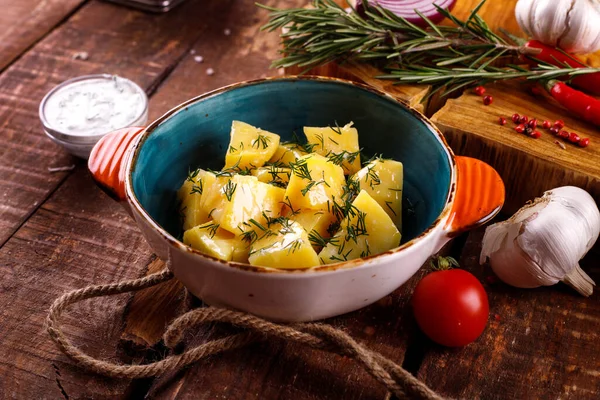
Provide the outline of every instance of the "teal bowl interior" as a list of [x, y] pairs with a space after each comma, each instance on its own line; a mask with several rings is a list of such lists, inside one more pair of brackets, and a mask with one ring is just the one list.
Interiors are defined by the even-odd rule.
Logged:
[[358, 130], [360, 146], [367, 157], [377, 154], [400, 161], [404, 164], [403, 243], [415, 238], [435, 221], [445, 206], [451, 179], [451, 166], [446, 151], [433, 130], [414, 112], [389, 98], [354, 84], [331, 80], [289, 78], [254, 82], [234, 86], [191, 102], [164, 120], [148, 134], [138, 151], [133, 165], [131, 178], [135, 195], [143, 207], [155, 221], [176, 238], [182, 237], [176, 193], [189, 171], [198, 167], [218, 170], [223, 167], [225, 154], [228, 147], [232, 120], [237, 119], [280, 135], [283, 141], [293, 139], [293, 131], [303, 138], [303, 126], [343, 125], [352, 121]]

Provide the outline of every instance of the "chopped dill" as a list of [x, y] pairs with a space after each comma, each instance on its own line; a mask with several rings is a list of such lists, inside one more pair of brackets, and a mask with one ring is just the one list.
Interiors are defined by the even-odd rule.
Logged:
[[354, 163], [354, 162], [360, 155], [361, 149], [357, 150], [359, 151], [353, 152], [349, 152], [345, 150], [339, 153], [329, 152], [326, 157], [327, 157], [329, 161], [337, 165], [342, 165], [346, 160], [350, 164]]
[[227, 199], [227, 200], [231, 202], [233, 195], [237, 187], [237, 183], [234, 184], [230, 179], [224, 187], [223, 189], [223, 193], [224, 193]]
[[338, 134], [338, 135], [342, 135], [342, 128], [338, 125], [337, 121], [334, 121], [336, 128], [334, 128], [330, 126], [331, 130]]
[[215, 223], [210, 223], [212, 224], [207, 224], [201, 227], [200, 229], [207, 229], [211, 238], [213, 238], [217, 232], [218, 229], [220, 225]]
[[300, 211], [300, 209], [298, 209], [294, 210], [291, 201], [288, 196], [286, 196], [284, 201], [280, 202], [283, 204], [287, 206], [290, 210], [292, 214], [292, 216], [298, 214]]
[[360, 257], [362, 258], [367, 257], [372, 254], [371, 253], [371, 252], [368, 241], [365, 241], [366, 247], [366, 249], [365, 250], [361, 252]]
[[385, 203], [386, 205], [395, 216], [397, 215], [396, 211], [392, 208], [391, 203], [393, 202], [389, 201], [385, 201]]
[[311, 171], [308, 168], [307, 161], [306, 159], [302, 159], [290, 164], [291, 169], [293, 174], [303, 179], [311, 180], [312, 179], [311, 175]]
[[207, 171], [213, 173], [217, 177], [233, 177], [234, 174], [245, 175], [251, 175], [252, 171], [256, 167], [250, 164], [251, 169], [247, 167], [243, 169], [239, 166], [241, 160], [241, 156], [240, 159], [233, 166], [224, 169], [220, 171], [209, 170]]
[[192, 185], [192, 190], [191, 188], [190, 194], [192, 194], [196, 193], [201, 195], [203, 192], [203, 185], [202, 178]]
[[257, 227], [264, 232], [267, 231], [267, 228], [255, 220], [253, 219], [249, 219], [249, 222]]
[[200, 171], [200, 169], [197, 169], [193, 171], [189, 171], [186, 180], [191, 182], [195, 182], [195, 180], [198, 175]]
[[283, 249], [288, 249], [288, 254], [296, 252], [297, 250], [301, 248], [303, 243], [302, 239], [295, 239], [286, 245]]
[[271, 141], [271, 139], [267, 136], [259, 134], [256, 139], [252, 142], [252, 147], [254, 148], [256, 144], [256, 148], [259, 149], [262, 147], [262, 149], [266, 149]]
[[240, 236], [242, 240], [250, 245], [254, 244], [258, 238], [258, 234], [253, 230], [249, 230], [244, 232], [240, 235]]
[[346, 227], [346, 232], [345, 241], [349, 241], [352, 240], [356, 243], [358, 243], [358, 236], [368, 235], [366, 224], [366, 213], [357, 209], [357, 216], [355, 224], [349, 223]]
[[301, 190], [301, 194], [304, 196], [306, 196], [306, 195], [312, 188], [321, 184], [325, 184], [326, 186], [330, 186], [325, 180], [321, 180], [319, 181], [312, 181], [308, 183], [306, 187]]
[[324, 149], [324, 140], [323, 135], [319, 134], [316, 134], [315, 137], [320, 143], [322, 149]]
[[367, 175], [365, 175], [365, 182], [368, 182], [370, 187], [373, 189], [375, 188], [373, 187], [381, 184], [381, 180], [378, 173], [374, 170], [375, 164], [373, 163], [367, 167]]

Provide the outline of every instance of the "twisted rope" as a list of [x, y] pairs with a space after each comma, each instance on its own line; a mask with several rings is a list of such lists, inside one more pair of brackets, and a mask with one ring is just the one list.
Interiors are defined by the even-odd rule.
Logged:
[[210, 341], [176, 355], [171, 355], [160, 361], [142, 365], [123, 365], [96, 359], [86, 354], [76, 347], [64, 334], [59, 322], [61, 315], [68, 306], [87, 299], [142, 290], [173, 279], [173, 274], [167, 269], [160, 272], [139, 279], [124, 281], [115, 284], [90, 286], [67, 293], [58, 298], [51, 306], [46, 321], [48, 334], [60, 349], [82, 367], [99, 374], [117, 378], [144, 378], [159, 375], [169, 371], [182, 368], [211, 355], [243, 347], [251, 343], [263, 341], [272, 338], [293, 342], [353, 358], [368, 372], [398, 398], [438, 399], [442, 398], [400, 366], [378, 353], [370, 350], [360, 344], [344, 332], [329, 325], [317, 323], [308, 323], [285, 325], [273, 323], [245, 313], [212, 307], [200, 308], [190, 311], [176, 319], [167, 329], [163, 338], [164, 342], [170, 349], [180, 343], [185, 332], [195, 326], [211, 322], [228, 323], [248, 330], [247, 332], [231, 335], [227, 337]]

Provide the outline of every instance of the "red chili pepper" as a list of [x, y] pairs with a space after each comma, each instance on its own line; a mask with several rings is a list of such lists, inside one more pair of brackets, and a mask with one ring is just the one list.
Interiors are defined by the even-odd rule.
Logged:
[[555, 80], [551, 80], [546, 83], [546, 88], [554, 99], [565, 108], [574, 114], [586, 121], [594, 124], [600, 127], [600, 101], [575, 89], [572, 88], [563, 82]]
[[[541, 50], [538, 54], [526, 55], [523, 59], [532, 66], [538, 65], [533, 58], [537, 59], [552, 65], [562, 67], [566, 64], [573, 68], [584, 68], [589, 67], [573, 55], [567, 55], [553, 47], [545, 45], [537, 40], [530, 40], [524, 43], [522, 47]], [[574, 86], [592, 94], [600, 95], [600, 73], [593, 73], [589, 74], [585, 74], [573, 77], [571, 82]]]

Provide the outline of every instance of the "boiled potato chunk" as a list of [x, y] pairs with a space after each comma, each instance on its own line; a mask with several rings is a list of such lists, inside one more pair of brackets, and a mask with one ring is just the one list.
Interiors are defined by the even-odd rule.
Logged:
[[250, 245], [239, 236], [236, 236], [235, 240], [234, 240], [232, 256], [231, 261], [242, 263], [248, 263], [249, 252], [250, 250]]
[[391, 218], [385, 211], [365, 190], [361, 190], [352, 204], [352, 210], [342, 222], [339, 230], [319, 254], [319, 258], [325, 264], [340, 262], [385, 252], [398, 246], [400, 242], [401, 235]]
[[198, 169], [188, 175], [178, 192], [178, 197], [181, 203], [180, 211], [183, 217], [183, 229], [187, 230], [208, 221], [208, 214], [201, 206], [203, 187], [203, 183], [202, 178], [207, 172], [201, 169]]
[[280, 140], [279, 135], [269, 132], [240, 121], [233, 121], [231, 131], [231, 137], [225, 161], [225, 169], [236, 167], [242, 170], [257, 168], [263, 166], [273, 155], [279, 146]]
[[[332, 226], [337, 222], [337, 218], [332, 213], [321, 210], [317, 211], [308, 209], [300, 210], [291, 216], [290, 219], [300, 224], [308, 234], [310, 239], [311, 235], [317, 234], [316, 238], [321, 238], [325, 239], [331, 237], [330, 228]], [[315, 247], [320, 247], [314, 240], [310, 243]]]
[[346, 184], [343, 169], [339, 166], [331, 162], [330, 163], [326, 157], [313, 153], [300, 158], [297, 162], [292, 165], [292, 173], [285, 194], [293, 209], [307, 209], [328, 211], [333, 203], [333, 199], [339, 199], [343, 193], [343, 186]]
[[285, 187], [287, 186], [291, 173], [291, 169], [283, 167], [268, 166], [266, 167], [261, 167], [252, 171], [252, 175], [256, 176], [259, 181], [262, 182], [277, 185], [275, 186]]
[[283, 166], [288, 166], [295, 161], [308, 153], [300, 146], [294, 143], [284, 143], [279, 145], [279, 146], [269, 161], [271, 163]]
[[183, 237], [183, 242], [195, 249], [207, 255], [227, 261], [231, 261], [236, 240], [235, 236], [231, 233], [222, 229], [214, 221], [210, 221], [204, 224], [199, 225], [185, 231]]
[[361, 190], [367, 191], [371, 196], [386, 212], [394, 222], [397, 228], [402, 232], [402, 202], [403, 180], [403, 164], [397, 161], [386, 159], [376, 159], [367, 165], [350, 178], [355, 180], [358, 184]]
[[210, 218], [215, 218], [215, 214], [221, 214], [220, 207], [221, 203], [226, 199], [223, 189], [231, 178], [226, 176], [221, 176], [217, 177], [213, 172], [206, 172], [202, 178], [203, 188], [203, 195], [201, 199], [201, 207], [204, 213]]
[[341, 165], [346, 175], [350, 175], [356, 173], [361, 167], [359, 142], [357, 129], [352, 126], [352, 122], [342, 127], [304, 127], [304, 132], [309, 143], [314, 145], [315, 152], [336, 161], [337, 165]]
[[[220, 187], [219, 200], [211, 215], [221, 228], [235, 234], [243, 232], [252, 227], [250, 220], [254, 220], [260, 224], [265, 224], [267, 217], [276, 217], [280, 215], [285, 189], [261, 182], [255, 176], [243, 175], [235, 175], [231, 177], [217, 178], [217, 181], [226, 179], [225, 185]], [[219, 187], [220, 182], [214, 186]]]
[[317, 255], [310, 243], [306, 231], [296, 222], [284, 219], [281, 223], [276, 223], [269, 226], [269, 234], [264, 234], [252, 244], [249, 259], [250, 264], [282, 269], [310, 268], [321, 264]]

